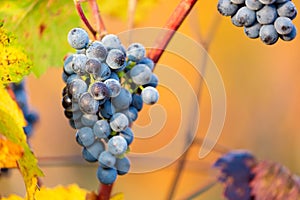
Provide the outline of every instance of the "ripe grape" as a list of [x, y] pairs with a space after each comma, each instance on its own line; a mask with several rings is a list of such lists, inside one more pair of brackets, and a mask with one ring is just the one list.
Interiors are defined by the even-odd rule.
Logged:
[[81, 111], [87, 114], [94, 114], [98, 111], [99, 103], [97, 100], [95, 100], [92, 94], [88, 92], [86, 92], [81, 95], [78, 103]]
[[219, 13], [225, 16], [230, 16], [234, 15], [237, 11], [239, 7], [239, 6], [233, 3], [229, 0], [219, 0], [217, 6], [217, 10], [218, 8]]
[[89, 89], [90, 93], [93, 97], [94, 99], [98, 100], [102, 100], [111, 96], [111, 92], [109, 88], [102, 82], [101, 82], [97, 81], [99, 82], [94, 82], [90, 87]]
[[121, 86], [119, 82], [120, 81], [118, 81], [114, 79], [110, 78], [106, 80], [105, 79], [104, 83], [111, 92], [110, 95], [110, 97], [115, 97], [119, 95], [121, 91]]
[[277, 34], [285, 35], [289, 34], [293, 29], [294, 25], [293, 26], [292, 20], [286, 17], [278, 17], [274, 23], [274, 26], [276, 30], [279, 33]]
[[109, 123], [108, 124], [107, 120], [99, 120], [97, 121], [96, 121], [93, 127], [93, 132], [96, 137], [101, 138], [106, 138], [110, 135], [111, 131], [111, 129]]
[[157, 89], [153, 87], [149, 86], [143, 89], [141, 94], [143, 102], [147, 104], [151, 105], [157, 102], [159, 97], [159, 95]]
[[102, 42], [98, 41], [93, 41], [89, 46], [86, 51], [86, 56], [89, 58], [95, 58], [100, 60], [98, 61], [104, 61], [107, 55], [107, 50], [105, 46], [104, 46]]
[[108, 151], [103, 151], [100, 155], [98, 159], [98, 160], [102, 167], [109, 168], [113, 168], [116, 162], [116, 157], [113, 155]]
[[260, 29], [262, 25], [260, 23], [256, 23], [253, 25], [248, 27], [244, 27], [244, 31], [246, 35], [250, 38], [255, 39], [253, 38], [258, 38], [259, 36]]
[[297, 15], [297, 11], [296, 7], [292, 1], [287, 1], [287, 2], [278, 6], [277, 11], [278, 15], [282, 17], [289, 17], [290, 19], [294, 19], [296, 16]]
[[76, 135], [77, 135], [79, 139], [81, 144], [86, 147], [90, 146], [94, 143], [95, 139], [92, 129], [88, 127], [82, 127], [84, 128], [80, 128], [76, 133]]
[[263, 4], [258, 0], [246, 0], [245, 3], [246, 6], [250, 9], [256, 11], [262, 8], [263, 6]]
[[129, 121], [126, 115], [122, 113], [114, 113], [110, 120], [110, 125], [111, 129], [117, 132], [121, 131], [126, 129], [129, 124]]
[[118, 175], [124, 175], [128, 173], [130, 168], [130, 164], [131, 165], [129, 160], [126, 156], [122, 158], [117, 158], [116, 161], [116, 167]]
[[144, 46], [139, 43], [133, 43], [131, 44], [130, 44], [126, 52], [127, 54], [128, 59], [132, 61], [137, 62], [142, 59], [145, 55], [145, 51], [146, 53]]
[[121, 136], [115, 136], [111, 138], [110, 138], [108, 142], [108, 151], [112, 154], [118, 156], [119, 156], [125, 153], [127, 149], [128, 146], [126, 140]]
[[118, 69], [124, 66], [126, 58], [125, 54], [120, 50], [118, 49], [113, 49], [109, 51], [106, 59], [106, 62], [111, 69]]
[[112, 168], [104, 168], [101, 166], [99, 166], [97, 172], [97, 176], [100, 182], [104, 184], [111, 184], [115, 181], [117, 177], [117, 173], [116, 169]]
[[274, 26], [275, 25], [263, 25], [260, 30], [260, 34], [259, 32], [260, 38], [265, 44], [270, 45], [276, 43], [279, 37]]
[[277, 16], [277, 12], [276, 8], [273, 4], [271, 5], [265, 5], [264, 7], [257, 11], [257, 21], [262, 24], [264, 25], [267, 24], [271, 24], [276, 20]]
[[72, 47], [79, 50], [84, 48], [88, 45], [89, 39], [88, 33], [83, 29], [81, 28], [73, 28], [73, 29], [69, 31], [68, 36], [68, 42], [71, 46]]
[[130, 71], [130, 76], [135, 84], [139, 85], [143, 85], [149, 83], [151, 79], [152, 73], [152, 72], [147, 65], [143, 64], [136, 64]]

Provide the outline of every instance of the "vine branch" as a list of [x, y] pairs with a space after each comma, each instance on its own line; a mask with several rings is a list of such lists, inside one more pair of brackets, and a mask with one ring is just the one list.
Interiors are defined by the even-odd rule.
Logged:
[[154, 63], [157, 63], [164, 51], [167, 46], [175, 33], [183, 22], [186, 17], [189, 13], [197, 1], [198, 0], [181, 0], [181, 1], [175, 9], [172, 14], [163, 28], [168, 29], [168, 30], [165, 34], [158, 38], [157, 42], [155, 44], [154, 48], [151, 49], [148, 54], [148, 57], [154, 61]]
[[107, 184], [102, 184], [99, 189], [99, 193], [97, 199], [98, 200], [109, 200], [111, 195], [113, 184], [105, 185]]

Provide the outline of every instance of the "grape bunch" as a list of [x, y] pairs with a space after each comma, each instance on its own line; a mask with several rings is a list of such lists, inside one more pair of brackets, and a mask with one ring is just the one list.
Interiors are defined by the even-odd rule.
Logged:
[[293, 40], [296, 36], [297, 32], [296, 28], [292, 21], [297, 15], [297, 10], [295, 4], [290, 0], [219, 0], [218, 3], [217, 8], [220, 13], [225, 16], [231, 16], [231, 20], [232, 24], [238, 27], [244, 27], [244, 32], [246, 36], [253, 39], [260, 38], [262, 42], [268, 45], [275, 44], [280, 37], [284, 41], [289, 41]]
[[126, 50], [117, 35], [111, 34], [106, 35], [100, 40], [91, 41], [86, 30], [79, 28], [73, 28], [68, 34], [68, 42], [77, 52], [70, 54], [65, 57], [62, 77], [66, 85], [63, 90], [62, 95], [62, 105], [64, 108], [64, 113], [70, 124], [76, 131], [76, 140], [78, 144], [82, 146], [82, 157], [89, 162], [98, 162], [99, 166], [97, 172], [97, 177], [102, 184], [112, 184], [119, 175], [124, 175], [130, 170], [130, 162], [126, 155], [129, 150], [129, 145], [133, 142], [134, 136], [130, 125], [138, 118], [138, 113], [142, 108], [144, 103], [150, 105], [158, 102], [159, 94], [156, 88], [158, 84], [158, 77], [152, 72], [154, 67], [153, 61], [145, 56], [146, 51], [143, 45], [139, 43], [131, 43]]

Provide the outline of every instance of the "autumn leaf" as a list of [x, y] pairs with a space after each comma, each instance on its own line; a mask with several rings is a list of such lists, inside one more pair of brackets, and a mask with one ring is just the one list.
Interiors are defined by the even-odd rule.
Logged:
[[21, 146], [11, 142], [4, 137], [0, 135], [0, 153], [1, 151], [0, 158], [0, 168], [13, 168], [17, 167], [17, 161], [22, 157], [23, 153], [23, 149]]
[[17, 164], [20, 171], [23, 177], [25, 184], [27, 192], [27, 200], [33, 200], [36, 189], [37, 181], [37, 177], [43, 175], [42, 171], [39, 168], [37, 164], [37, 160], [30, 149], [27, 143], [25, 134], [23, 128], [25, 125], [25, 120], [23, 114], [19, 108], [15, 101], [13, 101], [11, 97], [8, 93], [6, 89], [0, 86], [0, 133], [13, 143], [23, 148], [23, 156], [18, 160]]
[[0, 55], [0, 84], [6, 84], [12, 82], [17, 82], [21, 81], [24, 76], [29, 74], [31, 70], [32, 64], [31, 60], [29, 58], [21, 46], [17, 43], [16, 39], [13, 35], [3, 28], [2, 24], [0, 24], [0, 50], [1, 48]]
[[[75, 184], [71, 184], [73, 185], [66, 186], [62, 186], [60, 185], [53, 188], [41, 187], [39, 191], [36, 194], [36, 200], [85, 200], [86, 194], [87, 194], [87, 190], [81, 188], [77, 185]], [[10, 195], [10, 196], [6, 198], [2, 198], [1, 200], [24, 200], [24, 199], [18, 196], [14, 195]]]
[[111, 200], [124, 200], [125, 198], [124, 197], [124, 193], [116, 193], [118, 194], [114, 194], [110, 199]]

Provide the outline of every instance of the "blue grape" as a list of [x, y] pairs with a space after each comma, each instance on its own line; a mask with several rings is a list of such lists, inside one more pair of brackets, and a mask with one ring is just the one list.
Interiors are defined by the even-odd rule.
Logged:
[[290, 17], [288, 18], [293, 19], [295, 18], [297, 14], [297, 10], [296, 7], [292, 1], [287, 1], [287, 2], [280, 5], [278, 5], [277, 12], [279, 16], [284, 17]]
[[101, 105], [100, 109], [99, 116], [106, 119], [110, 119], [115, 112], [115, 110], [111, 103], [111, 101], [107, 100], [106, 100], [103, 105]]
[[152, 72], [154, 68], [154, 62], [149, 58], [145, 57], [143, 58], [139, 61], [138, 60], [138, 64], [143, 64], [147, 65], [150, 69]]
[[143, 100], [141, 96], [141, 95], [136, 94], [132, 94], [132, 101], [131, 105], [134, 106], [139, 112], [143, 107]]
[[73, 60], [72, 67], [73, 71], [79, 75], [82, 76], [86, 74], [86, 63], [88, 59], [84, 54], [76, 54], [73, 56]]
[[117, 36], [113, 34], [108, 34], [104, 36], [101, 41], [102, 41], [102, 42], [108, 50], [115, 49], [121, 48], [119, 47], [122, 45], [120, 40], [119, 40], [118, 36]]
[[107, 56], [106, 61], [107, 65], [112, 69], [118, 69], [123, 67], [125, 63], [126, 59], [126, 57], [125, 55], [121, 50], [117, 49], [113, 49], [109, 51]]
[[121, 133], [121, 137], [122, 135], [126, 141], [128, 146], [133, 142], [134, 136], [131, 128], [129, 127], [127, 127], [127, 128], [119, 133]]
[[129, 124], [135, 121], [138, 117], [138, 111], [135, 107], [131, 106], [129, 108], [121, 111], [120, 112], [126, 115], [129, 121]]
[[276, 19], [278, 15], [277, 14], [276, 6], [272, 4], [270, 5], [266, 5], [262, 8], [256, 12], [256, 17], [258, 22], [263, 25], [270, 24], [272, 24]]
[[110, 120], [110, 125], [111, 129], [117, 132], [124, 130], [128, 127], [129, 123], [129, 121], [126, 115], [122, 113], [114, 113]]
[[158, 100], [159, 98], [159, 94], [156, 88], [149, 86], [143, 89], [141, 94], [143, 102], [149, 105], [155, 104]]
[[68, 89], [69, 93], [72, 97], [72, 100], [76, 102], [77, 100], [78, 102], [80, 95], [81, 97], [81, 94], [87, 91], [87, 85], [83, 80], [79, 79], [75, 79], [71, 81], [68, 85]]
[[284, 3], [288, 1], [291, 1], [289, 0], [276, 0], [276, 2], [274, 3], [279, 4]]
[[93, 125], [94, 125], [97, 120], [98, 122], [98, 116], [95, 114], [83, 114], [81, 117], [81, 123], [85, 126], [93, 127]]
[[229, 0], [219, 0], [217, 6], [217, 10], [218, 8], [219, 13], [225, 16], [231, 16], [235, 14], [239, 8], [239, 6], [235, 4], [234, 4]]
[[152, 73], [151, 77], [150, 82], [142, 86], [144, 87], [151, 86], [156, 88], [158, 84], [158, 78], [156, 74]]
[[105, 150], [105, 146], [103, 142], [100, 140], [95, 140], [95, 142], [91, 145], [87, 147], [84, 147], [89, 154], [91, 156], [95, 159], [97, 159], [93, 162], [97, 161], [100, 154], [102, 152]]
[[256, 20], [256, 15], [255, 11], [249, 9], [249, 8], [245, 6], [241, 8], [237, 11], [236, 16], [236, 20], [237, 20], [239, 24], [241, 24], [245, 26], [250, 26], [254, 24]]
[[237, 14], [236, 14], [232, 16], [231, 15], [231, 20], [232, 24], [238, 27], [242, 27], [244, 25], [238, 20], [237, 19]]
[[98, 59], [94, 58], [89, 58], [86, 63], [85, 69], [87, 73], [94, 75], [94, 74], [98, 74], [101, 69], [101, 63]]
[[116, 164], [117, 174], [120, 175], [124, 175], [128, 173], [129, 172], [131, 163], [130, 163], [129, 159], [125, 156], [122, 158], [117, 158], [116, 160]]
[[67, 110], [71, 110], [72, 108], [72, 99], [67, 95], [65, 95], [62, 100], [62, 104], [63, 108], [65, 108]]
[[275, 20], [274, 25], [274, 26], [276, 30], [279, 34], [285, 35], [290, 33], [293, 29], [294, 25], [293, 26], [292, 20], [287, 17], [279, 17]]
[[231, 0], [232, 3], [237, 4], [244, 4], [245, 2], [245, 0]]
[[108, 151], [112, 154], [118, 156], [123, 155], [126, 151], [128, 146], [126, 141], [123, 137], [118, 135], [119, 136], [113, 136], [113, 137], [109, 139], [108, 144]]
[[113, 168], [116, 162], [116, 157], [113, 155], [108, 151], [103, 151], [99, 156], [98, 160], [101, 166], [105, 168]]
[[278, 33], [277, 33], [275, 28], [274, 25], [263, 25], [260, 30], [260, 38], [264, 43], [268, 45], [272, 45], [272, 44], [276, 43], [279, 37]]
[[62, 78], [65, 84], [66, 82], [67, 84], [67, 81], [69, 77], [69, 75], [64, 72], [62, 74]]
[[256, 23], [253, 25], [248, 27], [244, 27], [244, 31], [246, 35], [250, 38], [255, 39], [253, 38], [258, 38], [259, 36], [260, 29], [262, 25], [260, 23]]
[[245, 4], [249, 9], [257, 11], [258, 10], [262, 8], [263, 6], [263, 4], [258, 0], [246, 0], [245, 3]]
[[101, 63], [101, 67], [98, 73], [94, 74], [93, 75], [94, 79], [96, 79], [98, 81], [103, 81], [107, 79], [111, 76], [111, 70], [107, 64], [103, 63]]
[[110, 90], [107, 86], [107, 85], [102, 82], [94, 82], [90, 87], [89, 89], [90, 93], [94, 98], [94, 99], [98, 100], [102, 100], [111, 96], [111, 92]]
[[110, 184], [114, 183], [117, 177], [117, 173], [116, 169], [112, 168], [104, 168], [101, 166], [99, 166], [97, 170], [97, 177], [99, 181], [103, 184], [109, 185]]
[[75, 73], [72, 67], [73, 65], [73, 56], [74, 58], [73, 54], [69, 55], [68, 55], [66, 59], [64, 61], [64, 65], [63, 67], [64, 71], [67, 75], [71, 75], [71, 74]]
[[118, 81], [119, 83], [120, 81], [120, 79], [117, 73], [113, 72], [111, 72], [111, 74], [109, 78], [110, 79], [114, 79]]
[[94, 135], [98, 138], [106, 138], [110, 135], [111, 131], [111, 129], [109, 123], [108, 124], [107, 120], [99, 120], [97, 121], [96, 121], [93, 127], [93, 131]]
[[110, 97], [115, 97], [119, 95], [121, 91], [121, 87], [120, 82], [114, 79], [111, 78], [106, 80], [105, 79], [104, 83], [111, 92], [110, 95]]
[[99, 61], [104, 61], [107, 55], [107, 50], [105, 46], [104, 46], [102, 42], [98, 41], [93, 41], [89, 46], [86, 51], [86, 56], [89, 58], [95, 58], [101, 60]]
[[147, 65], [143, 64], [136, 64], [130, 71], [130, 76], [135, 84], [139, 85], [143, 85], [149, 83], [151, 79], [152, 75], [152, 72]]
[[143, 45], [139, 43], [133, 43], [129, 45], [126, 52], [127, 54], [128, 59], [132, 61], [137, 62], [142, 59], [145, 55], [146, 51]]
[[87, 114], [96, 114], [96, 113], [98, 110], [99, 106], [99, 102], [96, 100], [94, 98], [92, 94], [88, 92], [86, 92], [81, 95], [78, 103], [81, 110], [83, 112]]
[[124, 88], [122, 88], [118, 96], [114, 97], [111, 98], [111, 102], [116, 111], [123, 110], [127, 108], [128, 108], [132, 101], [132, 96], [130, 92]]
[[280, 38], [285, 41], [289, 41], [293, 40], [296, 36], [297, 35], [297, 31], [295, 26], [294, 25], [292, 30], [289, 34], [285, 35], [280, 35]]
[[87, 147], [83, 147], [82, 150], [82, 156], [86, 161], [91, 162], [96, 162], [98, 159], [93, 156], [86, 148]]
[[272, 4], [277, 0], [258, 0], [263, 4], [267, 4], [265, 5]]
[[80, 79], [80, 76], [77, 74], [71, 74], [67, 79], [66, 84], [67, 82], [67, 84], [71, 82], [75, 79]]
[[84, 48], [88, 45], [89, 41], [89, 37], [87, 32], [83, 29], [81, 28], [74, 28], [70, 30], [68, 34], [68, 42], [71, 46], [72, 47], [79, 50]]
[[87, 127], [82, 127], [84, 128], [80, 128], [76, 133], [77, 136], [78, 134], [79, 140], [80, 140], [82, 145], [86, 147], [90, 146], [91, 145], [95, 142], [95, 138], [93, 132], [93, 130], [91, 128]]

